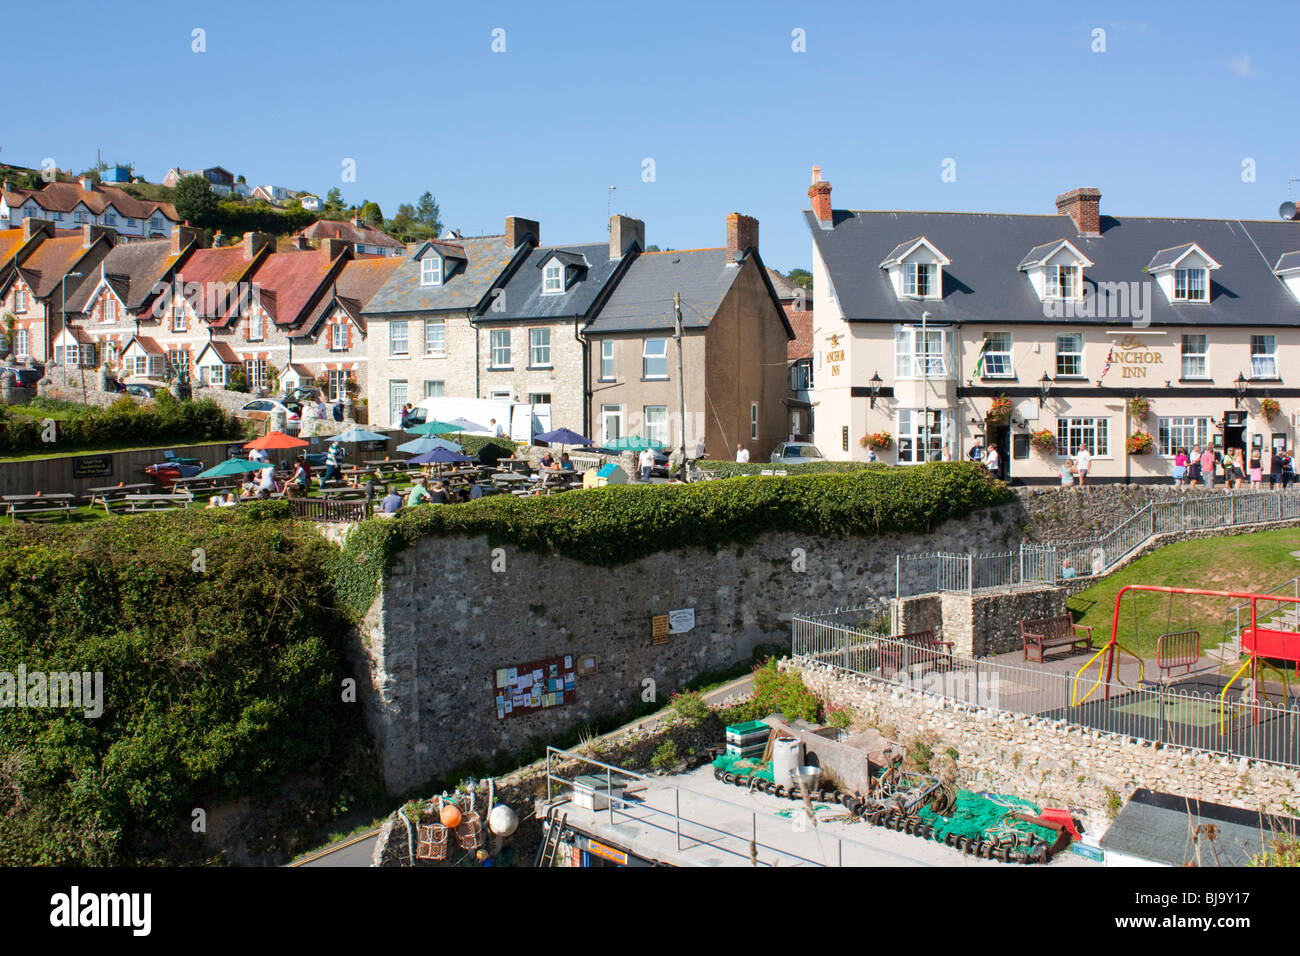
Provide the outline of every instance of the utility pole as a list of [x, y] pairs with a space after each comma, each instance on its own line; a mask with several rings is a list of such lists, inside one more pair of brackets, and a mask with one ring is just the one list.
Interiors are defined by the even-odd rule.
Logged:
[[674, 293], [675, 331], [674, 335], [677, 345], [677, 381], [679, 408], [679, 435], [681, 459], [681, 465], [685, 474], [689, 477], [689, 471], [686, 465], [685, 426], [684, 382], [683, 375], [683, 327], [680, 300], [680, 292]]

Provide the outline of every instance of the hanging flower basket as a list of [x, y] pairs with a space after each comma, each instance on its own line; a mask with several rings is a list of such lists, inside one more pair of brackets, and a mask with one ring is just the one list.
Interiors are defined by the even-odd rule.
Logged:
[[1030, 444], [1039, 451], [1045, 453], [1049, 453], [1055, 449], [1057, 440], [1056, 435], [1052, 430], [1045, 428], [1037, 431], [1031, 432], [1030, 439]]
[[986, 422], [998, 424], [1005, 424], [1010, 420], [1013, 404], [1008, 397], [1002, 395], [994, 399], [986, 416]]
[[887, 450], [892, 447], [893, 443], [892, 433], [886, 432], [869, 433], [860, 439], [860, 445], [865, 448], [871, 448], [879, 450]]
[[1147, 454], [1151, 451], [1154, 445], [1154, 440], [1150, 434], [1146, 432], [1136, 432], [1129, 435], [1126, 441], [1126, 449], [1129, 455]]
[[1260, 402], [1260, 407], [1261, 413], [1266, 420], [1272, 420], [1280, 411], [1280, 406], [1278, 402], [1271, 398], [1263, 398]]
[[1145, 419], [1149, 411], [1149, 401], [1140, 397], [1136, 397], [1129, 400], [1128, 405], [1131, 416], [1137, 419]]

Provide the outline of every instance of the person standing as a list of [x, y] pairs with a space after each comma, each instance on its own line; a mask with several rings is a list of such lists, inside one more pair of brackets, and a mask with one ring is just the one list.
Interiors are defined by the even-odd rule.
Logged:
[[1233, 489], [1240, 489], [1246, 477], [1244, 454], [1241, 448], [1233, 449], [1231, 468], [1232, 466]]
[[489, 425], [490, 429], [493, 433], [494, 437], [500, 438], [505, 437], [504, 429], [498, 424], [496, 418], [491, 418]]
[[737, 447], [735, 459], [737, 463], [748, 463], [750, 460], [750, 456], [748, 451], [742, 444], [738, 444]]
[[341, 455], [341, 448], [338, 442], [332, 442], [327, 452], [326, 467], [322, 483], [329, 481], [341, 479], [341, 467], [340, 463]]
[[1207, 489], [1213, 490], [1215, 479], [1215, 473], [1216, 455], [1213, 449], [1208, 445], [1201, 454], [1200, 459], [1200, 468], [1201, 478], [1203, 483]]
[[1075, 457], [1075, 470], [1081, 487], [1086, 484], [1086, 479], [1089, 472], [1092, 454], [1086, 445], [1081, 443]]
[[968, 458], [972, 461], [977, 462], [982, 460], [984, 454], [984, 450], [980, 438], [977, 437], [974, 443], [968, 452]]
[[866, 451], [866, 463], [872, 463], [878, 461], [878, 457], [873, 446], [867, 446]]
[[1175, 488], [1183, 485], [1186, 478], [1189, 460], [1185, 447], [1179, 447], [1174, 458], [1173, 475], [1173, 481]]
[[1269, 486], [1270, 490], [1274, 490], [1279, 484], [1284, 486], [1283, 475], [1283, 455], [1284, 449], [1280, 449], [1275, 446], [1272, 451], [1269, 464]]
[[1189, 487], [1196, 486], [1201, 483], [1201, 451], [1200, 447], [1194, 445], [1188, 462], [1186, 477], [1186, 482]]
[[639, 466], [641, 481], [648, 483], [650, 480], [654, 464], [654, 457], [653, 452], [647, 448], [642, 450], [639, 456]]
[[985, 457], [985, 463], [991, 475], [995, 478], [1000, 478], [1000, 462], [997, 447], [990, 444]]
[[1262, 483], [1262, 464], [1261, 451], [1258, 447], [1252, 448], [1249, 464], [1249, 477], [1251, 484], [1252, 490], [1259, 490]]

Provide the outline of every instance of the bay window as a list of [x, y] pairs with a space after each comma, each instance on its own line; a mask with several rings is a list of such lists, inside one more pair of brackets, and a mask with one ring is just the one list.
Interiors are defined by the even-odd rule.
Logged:
[[941, 460], [945, 438], [952, 427], [952, 413], [943, 409], [928, 409], [929, 420], [926, 419], [927, 409], [899, 409], [898, 414], [898, 429], [897, 460], [899, 464], [910, 464]]

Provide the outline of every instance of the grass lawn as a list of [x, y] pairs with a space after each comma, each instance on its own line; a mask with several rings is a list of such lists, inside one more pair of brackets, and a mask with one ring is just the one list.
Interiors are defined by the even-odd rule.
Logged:
[[[1245, 535], [1200, 539], [1168, 545], [1140, 559], [1069, 599], [1068, 604], [1078, 623], [1094, 626], [1094, 646], [1100, 647], [1110, 640], [1116, 594], [1122, 586], [1134, 584], [1264, 592], [1300, 574], [1300, 562], [1288, 552], [1300, 550], [1300, 529], [1284, 529]], [[1217, 645], [1223, 641], [1227, 610], [1238, 602], [1223, 597], [1173, 595], [1156, 594], [1132, 593], [1124, 596], [1117, 637], [1120, 643], [1146, 657], [1154, 657], [1156, 639], [1164, 632], [1199, 629], [1203, 650]], [[1261, 612], [1276, 605], [1260, 604]], [[1134, 624], [1135, 604], [1137, 617], [1136, 631]]]
[[83, 455], [155, 449], [159, 450], [159, 460], [161, 461], [161, 451], [165, 449], [176, 451], [180, 457], [188, 457], [184, 454], [183, 449], [215, 444], [241, 444], [249, 439], [244, 437], [233, 439], [216, 439], [160, 445], [156, 440], [139, 444], [96, 444], [80, 446], [74, 449], [62, 452], [40, 451], [10, 455], [0, 455], [0, 462], [10, 462], [71, 457]]

